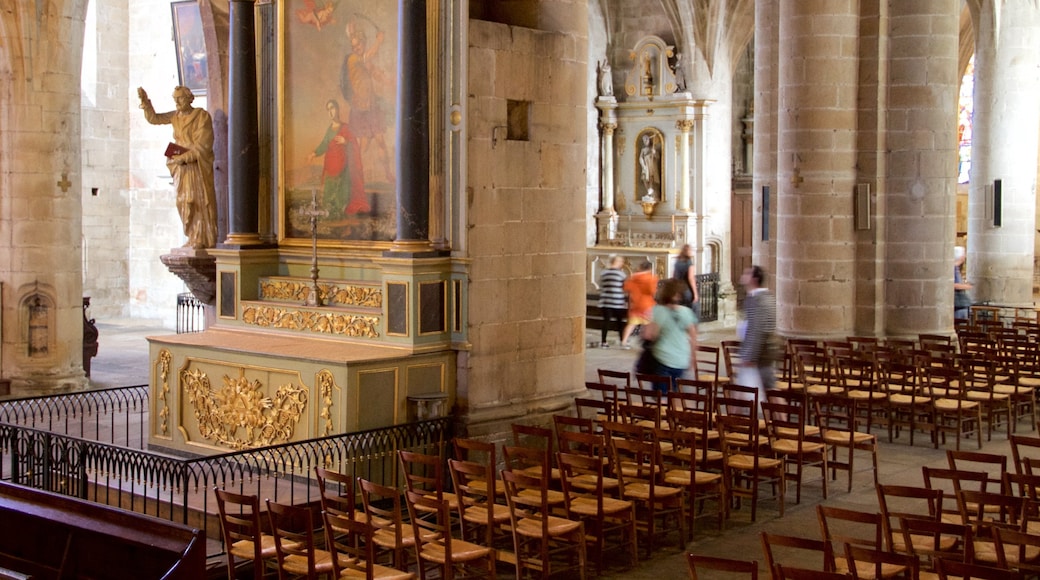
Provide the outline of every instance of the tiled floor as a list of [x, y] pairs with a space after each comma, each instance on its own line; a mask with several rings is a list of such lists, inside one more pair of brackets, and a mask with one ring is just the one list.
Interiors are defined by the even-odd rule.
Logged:
[[[788, 491], [786, 515], [779, 519], [775, 501], [760, 502], [757, 523], [750, 522], [747, 508], [735, 511], [720, 533], [708, 520], [698, 520], [693, 541], [686, 545], [686, 550], [702, 554], [759, 561], [761, 570], [765, 572], [760, 536], [762, 531], [817, 537], [820, 532], [814, 507], [822, 501], [819, 478], [810, 473], [806, 477], [801, 505], [795, 505], [793, 489]], [[148, 382], [148, 345], [145, 336], [169, 334], [173, 331], [128, 321], [98, 322], [101, 334], [99, 354], [93, 361], [92, 382], [99, 387], [143, 384]], [[880, 434], [879, 477], [881, 483], [918, 485], [922, 483], [921, 466], [946, 466], [945, 448], [953, 448], [952, 442], [938, 450], [922, 444], [924, 437], [918, 438], [916, 447], [909, 446], [907, 437], [889, 444], [886, 435]], [[633, 580], [648, 579], [659, 580], [687, 578], [684, 552], [679, 550], [673, 536], [656, 549], [652, 558], [641, 562], [637, 567], [625, 570], [621, 565], [608, 567], [603, 578]], [[837, 481], [830, 485], [827, 504], [866, 510], [878, 510], [873, 480], [869, 471], [855, 474], [852, 493], [846, 491], [845, 474], [839, 472]], [[599, 331], [589, 331], [586, 343], [597, 345], [587, 350], [586, 373], [589, 379], [595, 378], [595, 369], [601, 367], [623, 370], [632, 368], [639, 349], [623, 350], [618, 347], [616, 334], [611, 333], [612, 348], [599, 349]], [[983, 451], [1011, 455], [1006, 434], [998, 432], [991, 442], [984, 442]], [[732, 329], [702, 332], [702, 340], [709, 345], [732, 336]], [[1018, 432], [1027, 433], [1028, 427], [1021, 422]], [[964, 448], [974, 449], [972, 442], [964, 442]]]

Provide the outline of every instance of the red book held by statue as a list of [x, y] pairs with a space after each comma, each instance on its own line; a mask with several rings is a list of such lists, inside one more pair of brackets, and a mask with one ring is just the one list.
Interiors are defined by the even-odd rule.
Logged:
[[164, 154], [167, 158], [171, 158], [177, 155], [180, 155], [189, 151], [189, 149], [172, 142], [170, 142], [167, 147]]

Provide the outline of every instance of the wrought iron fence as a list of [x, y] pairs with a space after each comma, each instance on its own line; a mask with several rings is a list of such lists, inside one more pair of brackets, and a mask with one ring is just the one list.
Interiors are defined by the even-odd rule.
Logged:
[[[447, 458], [454, 425], [449, 417], [263, 448], [190, 459], [172, 457], [18, 425], [0, 423], [0, 479], [76, 497], [198, 527], [212, 540], [220, 537], [213, 487], [218, 487], [290, 504], [311, 504], [321, 500], [314, 479], [314, 468], [318, 466], [362, 477], [387, 485], [401, 487], [404, 481], [397, 458], [398, 449], [412, 450]], [[210, 556], [222, 552], [218, 542], [210, 542]]]
[[146, 446], [149, 403], [149, 394], [147, 384], [128, 387], [102, 389], [0, 401], [0, 423], [35, 428], [52, 433], [61, 434], [143, 450]]
[[696, 281], [699, 299], [699, 320], [702, 322], [709, 322], [718, 320], [718, 307], [720, 280], [720, 275], [717, 272], [713, 273], [701, 274], [696, 276]]

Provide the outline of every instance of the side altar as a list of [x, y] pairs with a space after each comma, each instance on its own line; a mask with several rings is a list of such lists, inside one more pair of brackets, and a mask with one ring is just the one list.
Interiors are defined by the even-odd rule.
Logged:
[[600, 210], [595, 214], [596, 242], [587, 252], [588, 293], [595, 294], [599, 272], [608, 265], [611, 254], [627, 257], [629, 269], [646, 259], [652, 263], [657, 276], [667, 277], [682, 246], [692, 245], [698, 275], [717, 262], [717, 250], [706, 231], [706, 221], [713, 219], [705, 212], [706, 180], [705, 153], [707, 145], [705, 123], [712, 101], [696, 98], [687, 90], [681, 57], [659, 37], [647, 36], [637, 42], [630, 52], [623, 78], [623, 95], [614, 96], [612, 70], [608, 62], [600, 65], [600, 86], [595, 105], [599, 112], [601, 185]]
[[455, 400], [455, 349], [461, 336], [464, 298], [464, 272], [453, 272], [449, 258], [399, 258], [322, 255], [318, 284], [321, 306], [309, 305], [308, 296], [314, 282], [307, 274], [312, 259], [306, 252], [286, 248], [244, 251], [212, 249], [206, 252], [216, 259], [215, 323], [204, 332], [150, 338], [151, 446], [202, 455], [386, 426], [449, 413]]

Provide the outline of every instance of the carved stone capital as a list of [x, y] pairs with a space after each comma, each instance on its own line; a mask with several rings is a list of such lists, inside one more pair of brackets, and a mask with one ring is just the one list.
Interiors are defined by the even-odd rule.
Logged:
[[204, 304], [211, 305], [215, 304], [216, 259], [203, 250], [195, 250], [187, 248], [178, 248], [167, 254], [160, 256], [160, 260], [174, 274], [183, 280], [195, 297]]
[[599, 122], [599, 128], [603, 131], [604, 135], [609, 136], [613, 135], [614, 132], [617, 127], [617, 123], [603, 122]]
[[676, 128], [683, 132], [688, 132], [692, 129], [694, 125], [694, 121], [689, 119], [681, 119], [676, 122]]

